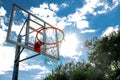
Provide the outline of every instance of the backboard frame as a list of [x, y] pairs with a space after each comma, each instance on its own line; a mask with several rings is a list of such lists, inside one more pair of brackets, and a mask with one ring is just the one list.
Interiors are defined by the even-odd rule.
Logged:
[[[48, 25], [51, 26], [53, 25], [50, 24], [38, 17], [26, 10], [15, 4], [13, 4], [12, 7], [12, 11], [11, 12], [9, 25], [6, 39], [7, 42], [11, 43], [24, 48], [34, 51], [34, 50], [33, 46], [28, 46], [30, 45], [34, 45], [30, 43], [29, 42], [29, 36], [30, 32], [29, 34], [29, 28], [34, 31], [35, 31], [32, 27], [28, 26], [30, 25], [29, 21], [31, 21], [36, 24], [42, 26], [39, 28], [45, 28], [47, 24], [48, 27]], [[12, 40], [11, 41], [10, 34], [12, 30], [11, 31], [13, 24], [13, 18], [15, 13], [14, 9], [15, 11], [15, 7], [16, 8], [28, 14], [28, 17], [25, 21], [27, 21], [27, 22], [28, 23], [24, 22], [26, 25], [26, 34], [22, 36], [25, 36], [25, 44], [22, 44], [16, 41]], [[41, 53], [38, 54], [42, 54], [50, 58], [54, 59], [59, 60], [59, 44], [55, 44], [58, 46], [56, 46], [57, 50], [57, 55], [56, 56], [46, 53], [46, 51], [42, 51]], [[40, 24], [35, 21], [29, 18], [31, 17], [31, 16], [42, 22], [44, 24]], [[28, 18], [28, 21], [27, 20]], [[44, 38], [44, 35], [43, 36]]]

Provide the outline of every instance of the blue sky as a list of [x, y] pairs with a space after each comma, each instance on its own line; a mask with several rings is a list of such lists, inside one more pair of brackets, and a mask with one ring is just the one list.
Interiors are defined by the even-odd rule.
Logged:
[[[87, 51], [84, 45], [84, 41], [88, 39], [92, 39], [94, 37], [98, 37], [100, 38], [106, 35], [108, 35], [113, 31], [117, 31], [120, 27], [120, 0], [70, 0], [8, 0], [0, 0], [0, 38], [1, 36], [0, 43], [0, 80], [11, 80], [12, 78], [13, 64], [15, 52], [15, 45], [5, 42], [8, 27], [11, 8], [13, 3], [15, 3], [20, 6], [51, 24], [58, 27], [64, 31], [65, 35], [65, 39], [62, 43], [60, 49], [60, 60], [59, 62], [64, 64], [65, 63], [71, 61], [78, 61], [87, 60]], [[50, 73], [53, 67], [44, 63], [44, 56], [39, 56], [20, 63], [19, 78], [19, 80], [42, 80], [46, 75]], [[34, 53], [34, 52], [25, 49], [21, 55], [21, 59], [26, 57]], [[50, 17], [48, 19], [47, 15], [48, 16]]]

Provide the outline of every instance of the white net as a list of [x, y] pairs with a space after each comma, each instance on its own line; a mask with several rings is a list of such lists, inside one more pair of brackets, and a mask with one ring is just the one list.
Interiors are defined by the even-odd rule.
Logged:
[[[38, 33], [40, 32], [44, 34], [41, 34], [37, 34], [36, 36], [37, 40], [43, 42], [43, 45], [41, 47], [41, 51], [46, 52], [44, 53], [50, 55], [50, 56], [46, 56], [46, 61], [45, 59], [46, 63], [50, 64], [54, 64], [54, 62], [57, 62], [55, 61], [54, 60], [54, 59], [59, 60], [59, 45], [63, 39], [64, 38], [64, 34], [63, 33], [60, 29], [53, 27], [48, 27], [46, 28], [45, 28], [38, 30]], [[41, 39], [41, 35], [43, 36]], [[55, 58], [52, 58], [53, 56]], [[51, 55], [52, 57], [50, 57]], [[53, 63], [51, 63], [52, 61]]]

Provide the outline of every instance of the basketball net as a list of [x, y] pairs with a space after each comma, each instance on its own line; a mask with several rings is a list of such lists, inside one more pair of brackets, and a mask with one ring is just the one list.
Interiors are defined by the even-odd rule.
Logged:
[[[47, 28], [42, 28], [36, 31], [37, 32], [36, 37], [35, 43], [34, 46], [34, 51], [40, 53], [42, 52], [40, 51], [44, 51], [44, 52], [49, 54], [50, 55], [55, 56], [53, 57], [58, 57], [59, 59], [59, 47], [61, 46], [59, 46], [61, 42], [62, 42], [64, 38], [64, 34], [63, 31], [57, 28], [53, 27], [45, 27]], [[45, 58], [45, 64], [51, 65], [55, 65], [58, 64], [58, 60], [56, 60], [47, 56]], [[41, 36], [42, 34], [42, 38]]]

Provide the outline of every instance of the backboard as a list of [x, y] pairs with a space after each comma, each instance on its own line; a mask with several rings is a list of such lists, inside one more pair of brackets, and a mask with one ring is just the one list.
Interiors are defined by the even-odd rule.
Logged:
[[[54, 27], [50, 24], [38, 17], [24, 9], [15, 4], [13, 4], [11, 13], [9, 26], [7, 36], [6, 41], [16, 45], [18, 45], [25, 48], [30, 50], [35, 51], [34, 48], [34, 44], [38, 41], [40, 40], [41, 41], [45, 43], [48, 43], [43, 45], [42, 44], [41, 51], [42, 52], [38, 52], [36, 53], [42, 54], [50, 58], [54, 59], [59, 60], [59, 45], [62, 40], [63, 40], [64, 36], [64, 35], [63, 31], [59, 29]], [[19, 42], [16, 40], [20, 37], [22, 38], [21, 42]], [[51, 44], [52, 43], [54, 44]]]

